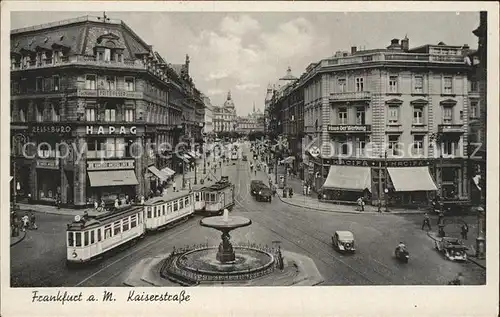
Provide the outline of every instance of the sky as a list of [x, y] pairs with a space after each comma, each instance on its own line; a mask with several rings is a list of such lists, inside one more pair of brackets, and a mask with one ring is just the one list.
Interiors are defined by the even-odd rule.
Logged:
[[[203, 12], [105, 12], [110, 19], [121, 19], [170, 63], [179, 64], [184, 62], [186, 53], [190, 56], [190, 73], [198, 89], [211, 98], [213, 106], [222, 106], [230, 89], [238, 116], [251, 113], [254, 103], [256, 108], [263, 110], [268, 83], [274, 84], [286, 74], [287, 67], [291, 67], [293, 75], [299, 77], [309, 64], [331, 56], [337, 51], [350, 51], [351, 45], [366, 49], [383, 48], [389, 45], [391, 39], [409, 37], [411, 47], [442, 42], [451, 45], [468, 45], [472, 48], [477, 48], [477, 38], [471, 33], [479, 24], [479, 12], [322, 12], [318, 13], [308, 12], [243, 12], [239, 13]], [[24, 27], [87, 15], [102, 16], [102, 12], [46, 12], [12, 12], [11, 19], [11, 29]]]

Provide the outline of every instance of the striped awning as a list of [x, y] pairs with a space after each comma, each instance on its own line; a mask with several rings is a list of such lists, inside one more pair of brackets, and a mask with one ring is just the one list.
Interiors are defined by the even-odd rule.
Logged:
[[426, 191], [436, 191], [437, 188], [430, 174], [428, 167], [400, 167], [396, 168], [386, 168], [390, 176], [396, 192]]
[[150, 166], [149, 168], [148, 166], [148, 170], [161, 180], [166, 180], [169, 176], [165, 173], [159, 170], [154, 166]]
[[164, 167], [166, 168], [161, 169], [161, 173], [162, 172], [168, 175], [169, 177], [175, 174], [175, 171], [174, 171], [168, 167]]
[[134, 170], [117, 170], [115, 171], [102, 171], [88, 172], [91, 187], [119, 186], [139, 185], [139, 184], [136, 176]]

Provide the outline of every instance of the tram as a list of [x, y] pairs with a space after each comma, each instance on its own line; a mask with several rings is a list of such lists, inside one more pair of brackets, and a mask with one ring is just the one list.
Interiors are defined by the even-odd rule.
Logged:
[[142, 205], [127, 205], [104, 212], [89, 210], [82, 216], [77, 215], [72, 223], [67, 225], [66, 236], [67, 253], [66, 260], [67, 265], [88, 262], [101, 257], [106, 253], [126, 246], [145, 236], [147, 232], [159, 230], [176, 224], [192, 216], [195, 210], [193, 191], [181, 191], [173, 192], [161, 197], [157, 197], [147, 201]]
[[193, 188], [195, 207], [195, 212], [205, 216], [217, 215], [223, 213], [224, 209], [231, 209], [235, 206], [234, 193], [234, 185], [230, 183], [227, 176], [223, 176], [220, 181], [198, 186]]

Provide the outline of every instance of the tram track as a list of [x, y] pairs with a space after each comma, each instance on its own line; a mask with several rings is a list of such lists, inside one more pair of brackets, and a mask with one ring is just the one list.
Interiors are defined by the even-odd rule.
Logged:
[[[382, 265], [383, 269], [370, 267], [372, 271], [367, 271], [363, 272], [355, 268], [338, 257], [338, 256], [332, 248], [331, 244], [324, 241], [329, 241], [330, 237], [322, 232], [320, 236], [315, 235], [301, 229], [303, 226], [317, 232], [317, 229], [311, 227], [306, 219], [297, 215], [297, 213], [291, 214], [278, 209], [272, 211], [279, 213], [280, 217], [271, 217], [267, 215], [269, 210], [259, 206], [256, 211], [259, 211], [259, 218], [265, 220], [261, 221], [257, 220], [257, 223], [308, 253], [320, 258], [320, 261], [331, 267], [338, 263], [340, 263], [371, 284], [390, 284], [391, 280], [386, 275], [393, 276], [394, 272], [389, 268], [378, 261], [374, 261]], [[240, 195], [239, 196], [240, 199], [235, 199], [238, 205], [244, 210], [251, 212], [242, 202], [241, 199], [245, 199], [245, 203], [252, 203]], [[299, 244], [293, 240], [304, 241], [303, 237], [307, 237], [312, 240], [309, 244], [313, 248], [304, 247], [304, 243]], [[268, 226], [269, 223], [273, 223], [279, 230], [297, 238], [295, 239], [290, 239], [280, 232]], [[358, 265], [362, 265], [362, 258], [355, 254], [351, 259], [355, 261]], [[377, 279], [369, 278], [366, 273], [375, 273], [378, 277]], [[277, 218], [288, 218], [287, 223], [279, 222]], [[310, 251], [316, 248], [320, 250], [321, 254], [315, 254]], [[293, 225], [290, 223], [300, 219], [300, 225]], [[246, 168], [248, 179], [251, 179], [251, 172]], [[325, 254], [333, 261], [323, 260]]]
[[[126, 254], [117, 259], [109, 264], [105, 264], [98, 270], [89, 275], [73, 286], [74, 287], [81, 287], [85, 283], [90, 281], [97, 276], [101, 274], [107, 270], [117, 265], [122, 263], [126, 260], [130, 263], [135, 263], [145, 255], [149, 254], [149, 251], [155, 247], [157, 243], [164, 239], [168, 237], [170, 239], [179, 235], [191, 229], [197, 225], [197, 222], [193, 222], [190, 224], [185, 226], [179, 227], [173, 227], [180, 230], [174, 232], [169, 235], [164, 234], [170, 230], [159, 233], [159, 236], [154, 239], [150, 241], [144, 241], [148, 243], [142, 246], [140, 242], [134, 246], [137, 247], [130, 252], [127, 252], [132, 249], [125, 250]], [[119, 270], [118, 272], [109, 277], [105, 280], [98, 283], [98, 285], [91, 285], [94, 286], [101, 286], [124, 272], [124, 270]], [[145, 239], [152, 237], [151, 235], [146, 235]]]

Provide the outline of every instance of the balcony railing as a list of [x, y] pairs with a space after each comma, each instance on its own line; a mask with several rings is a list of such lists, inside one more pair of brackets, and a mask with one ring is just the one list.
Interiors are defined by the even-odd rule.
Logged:
[[465, 132], [462, 124], [439, 124], [438, 127], [438, 132], [441, 133], [463, 133]]
[[362, 91], [360, 92], [349, 92], [331, 93], [330, 96], [330, 101], [367, 101], [371, 100], [371, 92], [366, 91]]

